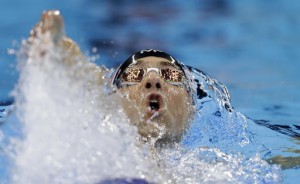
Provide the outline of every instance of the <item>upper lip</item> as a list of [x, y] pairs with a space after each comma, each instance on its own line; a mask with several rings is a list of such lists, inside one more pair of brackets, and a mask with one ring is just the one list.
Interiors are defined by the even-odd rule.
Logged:
[[153, 113], [155, 112], [159, 112], [162, 109], [163, 105], [163, 100], [161, 95], [157, 93], [150, 93], [147, 97], [146, 104], [149, 111]]

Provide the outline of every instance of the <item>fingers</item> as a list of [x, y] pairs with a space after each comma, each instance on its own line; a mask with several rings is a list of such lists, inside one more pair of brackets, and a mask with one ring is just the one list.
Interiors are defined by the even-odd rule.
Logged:
[[31, 31], [29, 41], [33, 42], [33, 39], [40, 38], [44, 35], [49, 34], [50, 37], [54, 43], [58, 43], [65, 35], [64, 28], [64, 23], [63, 19], [58, 10], [50, 10], [44, 12], [41, 18], [41, 21], [34, 27], [35, 28]]

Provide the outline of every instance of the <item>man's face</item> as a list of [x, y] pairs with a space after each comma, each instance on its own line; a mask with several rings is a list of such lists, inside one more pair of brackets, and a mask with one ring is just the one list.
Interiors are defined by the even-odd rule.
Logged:
[[124, 72], [121, 77], [122, 83], [122, 87], [118, 89], [124, 97], [122, 103], [125, 112], [133, 124], [137, 125], [139, 133], [144, 137], [151, 137], [156, 138], [164, 136], [171, 137], [179, 137], [183, 134], [187, 127], [190, 119], [193, 113], [192, 100], [183, 84], [185, 78], [184, 74], [180, 68], [164, 58], [150, 56], [139, 59], [136, 64], [130, 65]]

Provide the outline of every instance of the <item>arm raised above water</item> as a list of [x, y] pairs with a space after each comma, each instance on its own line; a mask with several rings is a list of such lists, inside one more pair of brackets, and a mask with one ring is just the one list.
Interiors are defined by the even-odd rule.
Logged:
[[97, 84], [102, 84], [102, 78], [105, 68], [97, 66], [95, 63], [88, 62], [86, 57], [82, 53], [79, 47], [76, 42], [66, 36], [63, 18], [58, 10], [50, 10], [44, 12], [41, 19], [31, 31], [28, 40], [28, 46], [26, 53], [29, 57], [42, 57], [52, 52], [58, 52], [60, 58], [57, 64], [66, 66], [67, 67], [72, 67], [77, 68], [74, 75], [77, 79], [88, 73], [94, 73], [98, 76], [97, 78]]

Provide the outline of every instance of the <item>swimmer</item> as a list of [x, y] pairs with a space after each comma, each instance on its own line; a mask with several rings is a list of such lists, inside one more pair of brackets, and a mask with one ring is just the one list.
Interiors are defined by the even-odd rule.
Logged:
[[[187, 77], [182, 64], [169, 55], [164, 52], [150, 49], [151, 50], [143, 50], [131, 56], [122, 64], [118, 68], [114, 77], [113, 82], [117, 89], [124, 97], [122, 102], [125, 112], [130, 119], [132, 123], [138, 127], [139, 134], [147, 141], [152, 139], [166, 142], [178, 142], [188, 127], [189, 123], [194, 111], [192, 103], [192, 98]], [[134, 104], [131, 106], [127, 104]]]
[[[143, 50], [131, 56], [117, 69], [112, 82], [116, 89], [116, 92], [122, 96], [122, 105], [125, 113], [128, 117], [131, 123], [137, 126], [142, 141], [155, 143], [159, 141], [164, 143], [167, 142], [179, 142], [181, 138], [188, 126], [194, 111], [187, 77], [182, 64], [169, 55], [161, 51], [153, 50]], [[77, 60], [86, 61], [86, 60], [77, 44], [65, 35], [63, 19], [58, 11], [46, 11], [43, 14], [40, 22], [32, 30], [28, 41], [34, 51], [41, 50], [43, 43], [43, 37], [49, 37], [44, 41], [47, 45], [49, 41], [64, 52], [64, 62], [71, 67]], [[80, 67], [81, 71], [76, 72], [76, 77], [80, 77], [91, 71], [98, 73], [99, 79], [92, 85], [98, 85], [102, 84], [102, 74], [103, 70], [95, 64], [88, 62], [83, 62], [88, 66]], [[41, 54], [45, 54], [46, 51], [41, 51]], [[38, 50], [33, 48], [38, 46]]]
[[[191, 70], [202, 75], [202, 71], [192, 68], [186, 67], [169, 55], [161, 51], [153, 50], [143, 50], [131, 56], [122, 64], [117, 69], [112, 79], [112, 85], [115, 86], [116, 92], [120, 94], [123, 108], [131, 123], [137, 127], [142, 139], [148, 143], [153, 143], [158, 147], [165, 144], [179, 142], [187, 129], [193, 117], [195, 111], [193, 102], [195, 93], [197, 99], [211, 98], [207, 93], [208, 91], [203, 90], [199, 83], [195, 89], [191, 89], [188, 78], [188, 70]], [[79, 80], [83, 80], [87, 74], [94, 73], [96, 77], [94, 81], [88, 81], [93, 85], [101, 85], [104, 69], [91, 62], [87, 62], [87, 60], [76, 43], [65, 35], [63, 19], [58, 11], [46, 11], [43, 15], [40, 21], [31, 32], [28, 40], [29, 48], [27, 53], [31, 57], [35, 54], [44, 55], [48, 52], [44, 49], [44, 45], [53, 44], [56, 48], [60, 48], [63, 53], [63, 62], [59, 64], [71, 67], [81, 62], [80, 66], [70, 71], [72, 76]], [[299, 167], [299, 157], [292, 157], [274, 156], [266, 161], [273, 164], [280, 164], [283, 169]], [[231, 99], [226, 88], [218, 82], [217, 88], [223, 92], [220, 97], [225, 102], [224, 107], [230, 113], [233, 111], [228, 103]], [[300, 150], [291, 150], [295, 153]], [[209, 76], [205, 75], [205, 79]], [[213, 91], [213, 85], [207, 87], [212, 87]]]

